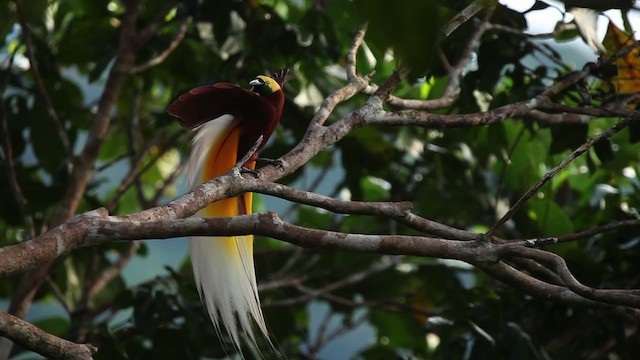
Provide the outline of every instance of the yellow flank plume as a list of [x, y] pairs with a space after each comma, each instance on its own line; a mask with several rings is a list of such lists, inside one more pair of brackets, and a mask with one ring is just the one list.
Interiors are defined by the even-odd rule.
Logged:
[[[221, 133], [219, 139], [210, 149], [206, 157], [204, 168], [200, 177], [200, 183], [203, 183], [215, 177], [225, 174], [234, 166], [238, 160], [237, 150], [239, 141], [240, 133], [237, 126], [234, 126]], [[218, 201], [209, 205], [208, 207], [202, 210], [201, 215], [208, 217], [228, 217], [240, 215], [239, 211], [237, 198], [231, 198]], [[251, 193], [246, 193], [244, 197], [246, 204], [246, 214], [251, 214], [252, 210], [251, 206], [252, 198]], [[256, 163], [251, 163], [250, 167], [254, 168]]]

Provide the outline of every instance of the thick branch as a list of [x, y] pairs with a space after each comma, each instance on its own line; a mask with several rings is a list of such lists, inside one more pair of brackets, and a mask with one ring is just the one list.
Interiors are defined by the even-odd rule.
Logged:
[[[562, 301], [586, 303], [583, 297], [614, 304], [640, 307], [640, 297], [631, 290], [601, 290], [587, 287], [575, 280], [559, 257], [551, 253], [527, 248], [527, 244], [509, 243], [494, 244], [487, 242], [470, 241], [465, 242], [417, 236], [349, 234], [331, 231], [305, 228], [285, 222], [273, 213], [248, 215], [230, 218], [191, 218], [175, 220], [135, 221], [125, 216], [106, 217], [98, 212], [92, 216], [84, 216], [26, 243], [0, 249], [0, 258], [7, 259], [28, 255], [38, 258], [39, 252], [35, 253], [29, 249], [46, 249], [65, 252], [84, 245], [93, 245], [117, 240], [170, 238], [181, 236], [226, 236], [254, 234], [267, 236], [286, 241], [301, 247], [399, 255], [409, 255], [456, 259], [473, 264], [501, 279], [535, 293], [548, 289]], [[505, 256], [515, 256], [531, 258], [553, 264], [556, 271], [565, 283], [575, 294], [568, 296], [566, 288], [548, 284], [515, 271], [505, 265], [496, 265], [498, 260]], [[15, 266], [23, 266], [23, 261], [9, 262], [0, 265], [0, 276], [16, 270]], [[52, 233], [65, 236], [51, 237]]]
[[246, 179], [243, 183], [245, 190], [274, 196], [302, 204], [319, 207], [337, 213], [357, 215], [371, 215], [388, 217], [402, 224], [427, 233], [436, 235], [447, 239], [464, 240], [478, 240], [482, 235], [450, 227], [421, 217], [410, 212], [413, 206], [410, 202], [374, 202], [344, 201], [310, 192], [300, 190], [281, 184], [253, 179]]
[[254, 234], [276, 238], [306, 248], [317, 248], [398, 255], [412, 255], [459, 259], [465, 261], [492, 261], [496, 260], [494, 247], [503, 245], [484, 244], [475, 242], [465, 242], [418, 236], [350, 234], [302, 227], [285, 222], [273, 212], [226, 218], [193, 218], [144, 222], [129, 222], [120, 217], [101, 218], [97, 217], [85, 217], [78, 225], [82, 230], [77, 234], [86, 234], [85, 245], [92, 245], [115, 240], [170, 238], [180, 236], [226, 236]]
[[532, 99], [503, 106], [490, 110], [476, 113], [462, 114], [443, 115], [414, 110], [406, 110], [386, 112], [381, 113], [379, 117], [369, 119], [369, 123], [392, 125], [413, 125], [442, 128], [447, 127], [453, 128], [470, 127], [493, 124], [504, 121], [511, 118], [524, 116], [540, 106], [542, 102], [547, 102], [548, 98], [544, 96], [540, 96]]
[[499, 280], [525, 293], [538, 298], [550, 300], [563, 303], [584, 305], [591, 306], [603, 306], [603, 304], [592, 300], [587, 299], [562, 286], [550, 284], [528, 275], [500, 261], [495, 263], [479, 263], [473, 264], [494, 278]]
[[38, 353], [46, 358], [55, 359], [78, 360], [88, 360], [93, 359], [93, 354], [97, 353], [97, 348], [89, 344], [77, 344], [52, 335], [29, 323], [16, 317], [0, 311], [0, 335], [9, 339], [22, 346]]
[[59, 207], [54, 226], [63, 223], [73, 215], [92, 175], [92, 170], [111, 121], [112, 112], [124, 81], [134, 63], [137, 46], [135, 41], [136, 21], [139, 10], [139, 5], [138, 1], [129, 2], [123, 18], [117, 55], [109, 74], [103, 91], [98, 104], [92, 127], [80, 156], [74, 158], [72, 173], [64, 196]]
[[640, 295], [635, 290], [619, 290], [597, 289], [586, 286], [578, 281], [571, 273], [564, 259], [556, 254], [536, 249], [505, 247], [500, 251], [513, 256], [522, 257], [536, 260], [540, 262], [552, 265], [554, 270], [560, 277], [566, 286], [573, 292], [582, 296], [596, 301], [601, 302], [619, 305], [623, 305], [640, 308]]

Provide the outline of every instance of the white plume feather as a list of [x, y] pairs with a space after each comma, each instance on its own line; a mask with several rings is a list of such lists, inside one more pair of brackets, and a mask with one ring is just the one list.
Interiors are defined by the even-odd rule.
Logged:
[[569, 9], [569, 12], [574, 15], [574, 19], [580, 34], [584, 41], [595, 53], [606, 54], [607, 51], [598, 38], [597, 29], [597, 21], [600, 13], [594, 9], [574, 7]]
[[[217, 237], [198, 237], [189, 237], [189, 246], [195, 280], [202, 300], [218, 333], [223, 327], [230, 336], [236, 348], [240, 349], [241, 334], [246, 334], [255, 344], [254, 321], [268, 340], [268, 334], [261, 310], [257, 289], [253, 259], [253, 236]], [[211, 161], [210, 152], [219, 150], [220, 142], [236, 124], [235, 119], [230, 115], [225, 115], [217, 119], [207, 122], [197, 130], [188, 166], [188, 186], [192, 188], [209, 179], [203, 179], [202, 173], [207, 160]], [[212, 216], [206, 208], [195, 215], [205, 217]], [[234, 164], [237, 159], [230, 159]], [[238, 214], [226, 214], [230, 216]]]

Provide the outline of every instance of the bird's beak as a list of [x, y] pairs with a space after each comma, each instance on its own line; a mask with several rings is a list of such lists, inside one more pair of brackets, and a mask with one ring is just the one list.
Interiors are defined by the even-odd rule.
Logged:
[[256, 79], [255, 79], [251, 81], [250, 80], [249, 85], [253, 86], [257, 86], [261, 85], [261, 84], [260, 80]]

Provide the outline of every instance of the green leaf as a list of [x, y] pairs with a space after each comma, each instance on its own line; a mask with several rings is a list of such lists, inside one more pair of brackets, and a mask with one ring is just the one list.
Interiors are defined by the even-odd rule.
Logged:
[[304, 226], [322, 229], [330, 229], [331, 227], [333, 215], [329, 212], [322, 209], [314, 208], [303, 206], [298, 213], [298, 220], [295, 222], [301, 226]]
[[20, 3], [20, 14], [24, 19], [28, 23], [42, 25], [45, 18], [45, 12], [47, 8], [48, 4], [48, 0], [21, 0]]
[[34, 322], [34, 325], [45, 331], [50, 334], [56, 336], [65, 336], [70, 328], [70, 324], [67, 318], [61, 317], [56, 316], [54, 317], [50, 317]]
[[554, 39], [559, 42], [566, 42], [571, 41], [575, 39], [581, 35], [577, 27], [567, 28], [566, 24], [562, 21], [557, 21], [554, 31], [555, 33]]
[[378, 310], [372, 310], [369, 315], [371, 324], [376, 327], [378, 341], [392, 348], [402, 348], [420, 350], [426, 350], [426, 343], [423, 334], [424, 328], [415, 318]]
[[404, 0], [392, 2], [381, 0], [355, 0], [362, 23], [367, 22], [368, 26], [367, 40], [374, 42], [381, 49], [391, 48], [402, 64], [412, 70], [417, 74], [423, 74], [434, 66], [437, 62], [437, 52], [435, 47], [438, 42], [441, 28], [455, 12], [446, 6], [446, 2], [438, 0], [430, 1], [418, 1]]
[[552, 142], [550, 148], [550, 154], [556, 154], [566, 150], [573, 150], [577, 148], [586, 141], [589, 128], [589, 126], [585, 124], [562, 124], [551, 126]]
[[614, 154], [611, 143], [608, 139], [606, 140], [599, 141], [594, 144], [594, 150], [596, 154], [602, 163], [605, 163], [614, 159]]
[[636, 121], [630, 123], [628, 129], [629, 127], [629, 139], [630, 143], [634, 144], [638, 142], [640, 142], [640, 122]]
[[31, 119], [31, 142], [34, 152], [40, 163], [49, 174], [57, 174], [66, 158], [66, 151], [59, 134], [58, 130], [46, 110], [45, 104], [38, 99], [36, 99]]
[[546, 236], [556, 236], [574, 233], [574, 227], [571, 219], [566, 212], [559, 207], [554, 201], [547, 199], [542, 199], [538, 197], [530, 199], [527, 203], [526, 210], [528, 218], [535, 223], [540, 233]]
[[368, 177], [362, 177], [360, 186], [362, 190], [363, 194], [363, 201], [383, 201], [388, 200], [389, 194], [390, 184], [384, 180], [379, 178], [368, 176]]

